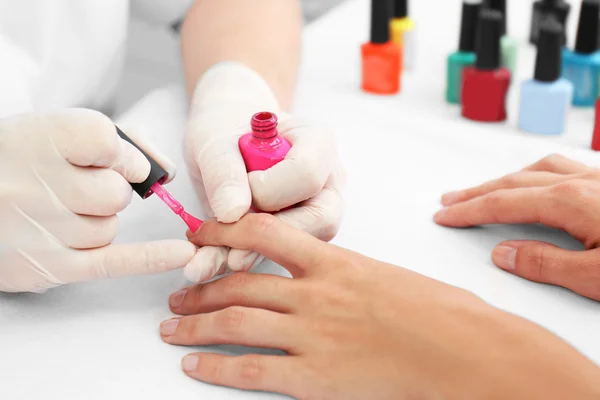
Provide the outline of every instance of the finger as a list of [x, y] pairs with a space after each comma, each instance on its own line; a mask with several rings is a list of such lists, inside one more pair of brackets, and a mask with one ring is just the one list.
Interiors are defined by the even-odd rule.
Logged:
[[264, 211], [278, 211], [284, 208], [314, 197], [321, 191], [333, 170], [337, 159], [333, 136], [328, 131], [308, 126], [298, 126], [297, 122], [280, 123], [280, 133], [291, 142], [292, 147], [283, 161], [265, 171], [254, 171], [247, 175], [249, 181], [255, 206]]
[[[553, 204], [550, 200], [550, 196], [544, 195], [545, 188], [521, 188], [519, 189], [504, 189], [460, 203], [452, 205], [441, 210], [434, 216], [435, 222], [440, 225], [455, 227], [466, 227], [489, 224], [545, 223], [544, 217], [546, 212], [551, 209]], [[551, 226], [558, 227], [551, 224], [546, 224]]]
[[76, 259], [78, 266], [73, 277], [73, 282], [148, 274], [162, 273], [179, 268], [187, 264], [195, 253], [196, 247], [187, 241], [175, 240], [166, 240], [163, 241], [113, 245], [109, 245], [101, 248], [79, 252]]
[[497, 266], [516, 275], [535, 282], [551, 284], [567, 288], [579, 294], [600, 301], [600, 249], [583, 252], [566, 250], [547, 243], [535, 241], [509, 241], [500, 244], [492, 251], [492, 259]]
[[140, 131], [135, 128], [124, 125], [122, 128], [133, 142], [137, 144], [143, 151], [161, 166], [168, 174], [167, 178], [162, 184], [167, 184], [175, 178], [176, 174], [176, 167], [174, 163], [156, 147], [155, 143], [148, 138], [145, 137]]
[[210, 245], [215, 246], [226, 246], [243, 250], [252, 250], [285, 267], [295, 278], [313, 271], [317, 268], [328, 248], [326, 244], [306, 233], [284, 223], [274, 216], [267, 214], [251, 214], [245, 215], [237, 224], [220, 224], [212, 220], [205, 223], [190, 239], [194, 243], [200, 246]]
[[134, 146], [119, 138], [115, 126], [109, 118], [100, 113], [84, 109], [71, 109], [51, 116], [51, 121], [58, 129], [50, 130], [51, 134], [50, 139], [54, 149], [73, 165], [84, 167], [96, 167], [113, 169], [124, 177], [128, 182], [137, 183], [142, 182], [148, 177], [150, 170], [150, 165], [147, 159]]
[[447, 193], [442, 196], [442, 205], [447, 206], [462, 202], [502, 189], [509, 189], [531, 187], [537, 187], [550, 186], [570, 178], [567, 176], [549, 172], [523, 171], [509, 175], [499, 179], [490, 181], [478, 186], [469, 189]]
[[234, 306], [240, 306], [265, 309], [278, 312], [287, 313], [295, 309], [294, 305], [298, 304], [301, 297], [297, 290], [298, 287], [291, 279], [272, 275], [244, 273], [236, 273], [215, 281], [180, 290], [171, 296], [169, 302], [172, 311], [177, 314], [186, 315], [212, 312]]
[[238, 272], [246, 272], [251, 270], [263, 262], [265, 258], [261, 255], [253, 251], [249, 250], [230, 249], [227, 260], [228, 267], [233, 271]]
[[591, 168], [584, 164], [567, 158], [558, 154], [554, 154], [548, 156], [533, 164], [525, 168], [523, 171], [539, 171], [550, 172], [560, 174], [575, 174], [585, 172], [591, 169]]
[[293, 208], [274, 214], [284, 222], [292, 226], [302, 230], [323, 241], [331, 241], [336, 235], [340, 228], [344, 207], [341, 191], [341, 180], [334, 174], [328, 181], [323, 190], [314, 197], [300, 204], [299, 207]]
[[118, 172], [109, 169], [91, 168], [84, 168], [67, 165], [67, 171], [61, 166], [61, 174], [57, 174], [55, 168], [48, 168], [38, 172], [40, 179], [48, 190], [52, 190], [54, 194], [67, 209], [76, 214], [96, 216], [112, 216], [122, 211], [130, 204], [132, 197], [132, 187]]
[[[199, 140], [207, 134], [202, 132], [193, 132], [188, 135], [193, 138], [188, 145], [192, 145], [192, 156], [201, 173], [207, 197], [214, 215], [219, 221], [227, 223], [236, 222], [249, 210], [252, 199], [245, 164], [239, 151], [238, 136], [223, 136], [223, 138], [215, 138], [207, 143], [203, 143]], [[190, 124], [190, 130], [194, 130], [194, 124]], [[240, 135], [244, 132], [240, 131]]]
[[209, 353], [193, 353], [185, 357], [182, 361], [182, 367], [185, 373], [192, 378], [210, 384], [246, 390], [273, 392], [288, 395], [294, 398], [308, 398], [306, 394], [310, 389], [308, 374], [296, 357], [288, 356], [244, 355], [235, 357]]
[[226, 247], [222, 246], [205, 246], [198, 249], [193, 257], [185, 267], [184, 272], [185, 276], [189, 281], [197, 283], [207, 281], [226, 272], [227, 264], [227, 257], [230, 250]]
[[160, 333], [162, 338], [166, 343], [180, 345], [220, 345], [224, 344], [276, 349], [288, 351], [294, 350], [300, 343], [301, 337], [295, 317], [266, 310], [235, 306], [211, 313], [180, 317], [164, 321], [160, 327]]

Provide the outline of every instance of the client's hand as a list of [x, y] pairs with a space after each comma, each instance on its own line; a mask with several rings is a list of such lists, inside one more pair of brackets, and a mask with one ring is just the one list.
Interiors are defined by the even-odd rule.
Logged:
[[569, 251], [544, 242], [517, 240], [501, 243], [493, 250], [492, 259], [497, 266], [509, 272], [533, 281], [563, 286], [591, 299], [600, 300], [600, 171], [558, 155], [552, 155], [518, 172], [470, 189], [446, 194], [442, 198], [442, 204], [446, 207], [435, 215], [435, 221], [441, 225], [451, 227], [466, 227], [488, 224], [510, 224], [539, 223], [566, 231], [585, 245], [586, 251]]
[[194, 378], [209, 383], [251, 390], [260, 390], [284, 393], [299, 399], [384, 399], [566, 398], [591, 399], [600, 396], [600, 373], [593, 364], [564, 342], [536, 325], [493, 308], [471, 294], [404, 269], [377, 261], [323, 242], [268, 215], [247, 215], [238, 224], [228, 225], [208, 221], [192, 239], [197, 245], [224, 246], [255, 251], [281, 264], [290, 271], [294, 279], [268, 275], [241, 273], [175, 293], [170, 298], [171, 310], [185, 316], [162, 322], [161, 333], [164, 342], [180, 345], [203, 345], [232, 344], [285, 350], [289, 356], [247, 355], [236, 357], [207, 353], [194, 353], [185, 357], [182, 363], [185, 373]]

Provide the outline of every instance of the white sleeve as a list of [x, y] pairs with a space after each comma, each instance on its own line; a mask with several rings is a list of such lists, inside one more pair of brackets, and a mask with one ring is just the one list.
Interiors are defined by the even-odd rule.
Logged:
[[34, 108], [33, 89], [35, 86], [35, 81], [39, 75], [40, 67], [31, 54], [29, 54], [25, 48], [17, 46], [6, 34], [0, 32], [0, 118], [19, 113], [32, 112]]
[[174, 23], [185, 17], [185, 16], [195, 0], [131, 0], [131, 10], [132, 16], [139, 18], [151, 23], [162, 25], [169, 25]]

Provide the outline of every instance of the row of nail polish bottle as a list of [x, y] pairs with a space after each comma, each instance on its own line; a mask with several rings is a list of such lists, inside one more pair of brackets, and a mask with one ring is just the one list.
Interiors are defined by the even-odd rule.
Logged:
[[371, 20], [370, 41], [361, 46], [362, 72], [362, 78], [361, 89], [368, 93], [383, 95], [397, 94], [401, 88], [402, 70], [414, 68], [416, 49], [415, 26], [414, 22], [408, 15], [408, 0], [396, 0], [393, 4], [393, 14], [391, 0], [371, 0]]
[[[463, 70], [467, 67], [472, 66], [476, 63], [476, 46], [481, 37], [478, 29], [482, 10], [491, 10], [496, 11], [496, 15], [500, 15], [500, 22], [495, 24], [499, 30], [500, 39], [499, 40], [500, 64], [507, 69], [512, 75], [516, 66], [517, 54], [517, 45], [515, 40], [506, 34], [506, 1], [491, 1], [489, 0], [484, 3], [480, 0], [464, 0], [462, 6], [462, 11], [459, 46], [458, 52], [451, 53], [447, 60], [447, 80], [446, 101], [452, 104], [459, 104], [462, 85]], [[487, 43], [496, 40], [488, 36], [483, 39]], [[482, 48], [482, 51], [487, 51]]]

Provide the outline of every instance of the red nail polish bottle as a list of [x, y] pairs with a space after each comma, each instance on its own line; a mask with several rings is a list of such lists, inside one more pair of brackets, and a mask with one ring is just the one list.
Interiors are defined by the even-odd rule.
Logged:
[[503, 20], [502, 13], [494, 10], [486, 9], [481, 12], [476, 43], [476, 60], [475, 65], [464, 69], [463, 76], [463, 85], [461, 94], [462, 104], [462, 116], [471, 120], [483, 122], [498, 122], [506, 120], [506, 96], [509, 88], [511, 76], [508, 69], [501, 67], [500, 39], [502, 34]]
[[600, 99], [598, 99], [595, 104], [595, 123], [594, 128], [591, 148], [595, 151], [600, 151]]
[[402, 55], [401, 48], [390, 39], [390, 31], [391, 5], [390, 0], [372, 0], [371, 15], [371, 35], [370, 42], [366, 43], [361, 46], [362, 65], [362, 90], [369, 93], [385, 95], [395, 94], [400, 90]]

